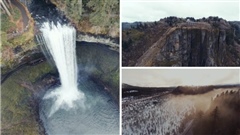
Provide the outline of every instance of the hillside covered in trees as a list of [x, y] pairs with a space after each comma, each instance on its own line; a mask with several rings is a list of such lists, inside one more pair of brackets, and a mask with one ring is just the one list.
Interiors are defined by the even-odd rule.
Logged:
[[198, 111], [197, 114], [194, 126], [193, 127], [193, 133], [199, 135], [205, 134], [220, 135], [239, 135], [240, 133], [240, 115], [239, 117], [240, 111], [240, 91], [228, 91], [220, 94], [212, 101], [210, 107], [207, 112], [203, 113], [202, 111]]
[[118, 37], [119, 35], [119, 0], [110, 0], [112, 1], [104, 0], [100, 0], [102, 1], [96, 0], [49, 0], [58, 7], [76, 26], [80, 32], [85, 32], [94, 34], [98, 34], [107, 35], [111, 37]]

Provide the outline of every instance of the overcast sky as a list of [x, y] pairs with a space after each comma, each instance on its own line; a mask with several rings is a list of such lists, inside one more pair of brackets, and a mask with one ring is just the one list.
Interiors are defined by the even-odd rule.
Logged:
[[173, 1], [167, 1], [163, 2], [163, 0], [136, 0], [138, 1], [132, 0], [121, 0], [121, 12], [122, 22], [148, 21], [157, 21], [161, 19], [159, 18], [164, 18], [169, 16], [186, 17], [193, 17], [197, 19], [199, 18], [213, 16], [218, 16], [225, 19], [229, 21], [233, 21], [240, 20], [239, 9], [239, 0], [210, 0], [212, 1], [206, 0], [187, 0], [181, 1], [183, 0]]
[[225, 84], [239, 84], [240, 82], [240, 77], [239, 70], [237, 69], [123, 69], [122, 74], [122, 82], [128, 84], [139, 86], [163, 87], [173, 86], [188, 85], [200, 86], [203, 85]]

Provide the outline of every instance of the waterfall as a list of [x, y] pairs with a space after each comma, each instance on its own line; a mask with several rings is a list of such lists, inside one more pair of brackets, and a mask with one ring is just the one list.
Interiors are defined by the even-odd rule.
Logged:
[[52, 98], [54, 101], [54, 103], [49, 114], [49, 117], [53, 114], [59, 109], [61, 108], [67, 110], [68, 110], [77, 106], [83, 106], [84, 98], [84, 93], [78, 90], [77, 85], [77, 74], [76, 51], [76, 31], [73, 27], [65, 25], [60, 25], [62, 24], [58, 23], [55, 25], [52, 23], [45, 22], [40, 30], [43, 34], [43, 35], [45, 42], [46, 47], [50, 53], [57, 67], [60, 76], [61, 86], [52, 91], [44, 96], [43, 99], [48, 99]]

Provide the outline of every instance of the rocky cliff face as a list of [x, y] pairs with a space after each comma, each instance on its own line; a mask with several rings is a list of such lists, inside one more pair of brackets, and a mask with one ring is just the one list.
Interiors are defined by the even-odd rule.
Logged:
[[[236, 66], [240, 65], [240, 26], [240, 22], [228, 22], [220, 18], [212, 17], [196, 20], [190, 22], [186, 22], [187, 19], [181, 19], [173, 17], [169, 17], [153, 23], [144, 23], [133, 28], [123, 30], [123, 66]], [[140, 38], [139, 33], [141, 33], [141, 37]]]

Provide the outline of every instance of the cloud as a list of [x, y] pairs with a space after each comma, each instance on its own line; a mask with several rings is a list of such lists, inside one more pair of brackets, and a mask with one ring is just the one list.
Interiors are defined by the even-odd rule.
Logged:
[[138, 1], [130, 1], [125, 0], [121, 1], [121, 12], [122, 22], [146, 21], [156, 21], [160, 20], [160, 18], [171, 16], [184, 17], [182, 18], [189, 17], [199, 18], [213, 16], [218, 16], [227, 20], [240, 20], [239, 15], [239, 1], [228, 1], [230, 2], [222, 1], [215, 1], [217, 0], [209, 1], [204, 1], [204, 0], [200, 2], [196, 0], [174, 1], [146, 1], [142, 0]]
[[140, 86], [147, 86], [166, 87], [170, 86], [189, 85], [193, 85], [195, 86], [200, 85], [204, 85], [225, 84], [233, 84], [240, 83], [239, 78], [239, 70], [237, 69], [185, 69], [124, 69], [122, 73], [123, 84], [124, 83]]

